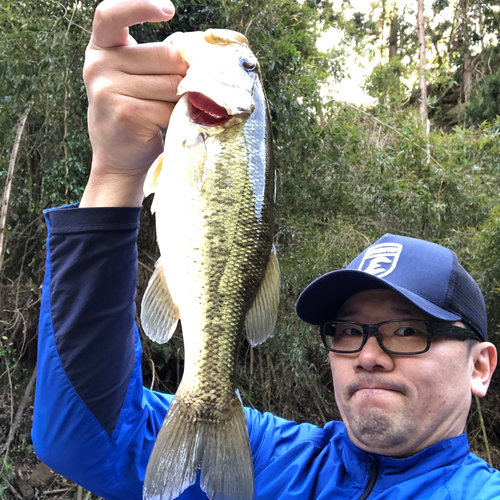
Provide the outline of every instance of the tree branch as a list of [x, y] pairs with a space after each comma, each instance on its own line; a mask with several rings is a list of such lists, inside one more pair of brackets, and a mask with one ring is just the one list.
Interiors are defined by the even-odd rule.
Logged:
[[11, 190], [14, 174], [15, 165], [22, 134], [24, 129], [27, 118], [34, 101], [30, 101], [27, 106], [24, 112], [19, 119], [16, 125], [16, 131], [14, 144], [11, 155], [8, 172], [3, 195], [2, 206], [0, 216], [0, 269], [2, 268], [4, 251], [4, 237], [7, 213], [9, 204]]
[[28, 403], [30, 398], [31, 392], [33, 388], [36, 378], [36, 364], [33, 372], [29, 381], [26, 387], [21, 401], [16, 412], [12, 425], [10, 429], [6, 444], [4, 445], [5, 455], [7, 455], [10, 445], [18, 428], [19, 427], [24, 410]]

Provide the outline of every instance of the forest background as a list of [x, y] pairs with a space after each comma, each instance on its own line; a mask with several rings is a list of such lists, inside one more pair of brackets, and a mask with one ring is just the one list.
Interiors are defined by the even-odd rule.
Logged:
[[[280, 311], [274, 337], [253, 350], [244, 340], [240, 352], [240, 390], [245, 404], [295, 420], [321, 424], [340, 417], [335, 406], [329, 366], [317, 329], [300, 322], [293, 309], [302, 288], [324, 272], [343, 267], [369, 244], [387, 232], [428, 239], [453, 249], [483, 290], [489, 314], [490, 339], [500, 348], [500, 116], [500, 0], [444, 0], [409, 2], [374, 0], [364, 12], [356, 12], [348, 1], [292, 0], [201, 0], [187, 0], [177, 6], [177, 16], [169, 23], [140, 25], [131, 29], [138, 42], [164, 40], [171, 32], [223, 27], [246, 33], [261, 65], [272, 114], [277, 172], [276, 244], [282, 275]], [[30, 434], [36, 364], [37, 324], [44, 270], [46, 230], [42, 210], [80, 200], [92, 160], [86, 125], [86, 96], [81, 74], [96, 0], [82, 0], [72, 3], [50, 0], [0, 2], [0, 181], [4, 194], [0, 227], [0, 496], [4, 498], [91, 498], [90, 494], [41, 465], [33, 451]], [[472, 450], [498, 468], [500, 464], [500, 369], [480, 407], [474, 400], [467, 427]], [[165, 347], [144, 340], [143, 367], [147, 386], [164, 391], [175, 391], [183, 370], [182, 335], [179, 331]], [[138, 305], [158, 255], [153, 219], [147, 207], [142, 214], [139, 247]], [[353, 70], [358, 61], [373, 61], [373, 68], [363, 87], [374, 103], [363, 107], [336, 98], [335, 86]], [[426, 64], [419, 54], [418, 5], [424, 8]], [[318, 50], [318, 40], [333, 29], [337, 41], [325, 50]]]

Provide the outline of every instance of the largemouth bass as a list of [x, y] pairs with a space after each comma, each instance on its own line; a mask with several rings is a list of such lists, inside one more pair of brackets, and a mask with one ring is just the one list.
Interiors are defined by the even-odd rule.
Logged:
[[229, 30], [209, 30], [205, 32], [177, 33], [167, 39], [190, 65], [177, 93], [182, 96], [173, 111], [165, 140], [165, 153], [152, 165], [145, 183], [145, 194], [155, 193], [152, 208], [156, 215], [157, 238], [161, 255], [142, 301], [141, 321], [147, 336], [160, 343], [168, 341], [181, 318], [185, 350], [185, 365], [183, 377], [157, 438], [146, 472], [143, 495], [146, 500], [173, 500], [195, 481], [199, 469], [201, 489], [213, 500], [252, 500], [254, 491], [253, 463], [244, 411], [237, 392], [237, 350], [243, 330], [253, 346], [271, 336], [277, 318], [280, 278], [273, 242], [273, 216], [275, 197], [275, 178], [268, 106], [262, 84], [258, 62], [243, 35]]

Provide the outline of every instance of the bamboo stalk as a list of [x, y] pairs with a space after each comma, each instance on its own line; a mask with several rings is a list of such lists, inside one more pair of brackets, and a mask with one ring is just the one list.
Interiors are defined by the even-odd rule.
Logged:
[[4, 251], [4, 237], [7, 213], [9, 204], [12, 184], [14, 176], [14, 171], [19, 147], [27, 118], [34, 101], [30, 101], [27, 106], [24, 112], [19, 119], [16, 125], [15, 134], [15, 139], [10, 159], [8, 172], [3, 194], [2, 205], [0, 216], [0, 269], [2, 268]]
[[481, 408], [479, 397], [475, 394], [475, 399], [478, 410], [479, 417], [480, 421], [480, 425], [482, 430], [483, 435], [483, 439], [485, 444], [487, 455], [489, 468], [493, 468], [491, 454], [484, 421], [482, 413]]
[[424, 9], [424, 0], [418, 0], [418, 14], [417, 18], [419, 45], [419, 87], [421, 91], [420, 112], [422, 124], [424, 125], [427, 134], [428, 136], [427, 126], [427, 87], [425, 78], [426, 64], [426, 47], [425, 32]]
[[62, 489], [58, 489], [46, 491], [43, 492], [44, 495], [49, 495], [56, 494], [65, 493], [71, 490], [71, 488], [60, 488]]
[[151, 364], [152, 376], [151, 384], [150, 386], [150, 390], [153, 390], [156, 376], [155, 366], [154, 361], [150, 358], [149, 360]]

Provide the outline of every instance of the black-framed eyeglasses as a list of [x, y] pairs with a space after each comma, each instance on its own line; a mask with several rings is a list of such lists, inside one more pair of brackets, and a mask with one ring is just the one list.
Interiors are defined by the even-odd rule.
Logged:
[[373, 325], [344, 320], [331, 321], [321, 326], [321, 335], [325, 346], [328, 351], [339, 353], [353, 353], [360, 352], [366, 344], [370, 334], [375, 336], [380, 347], [389, 354], [412, 355], [425, 353], [429, 350], [433, 336], [438, 336], [452, 338], [461, 340], [474, 339], [481, 341], [479, 335], [470, 329], [459, 327], [448, 323], [416, 319], [400, 319], [386, 321]]

